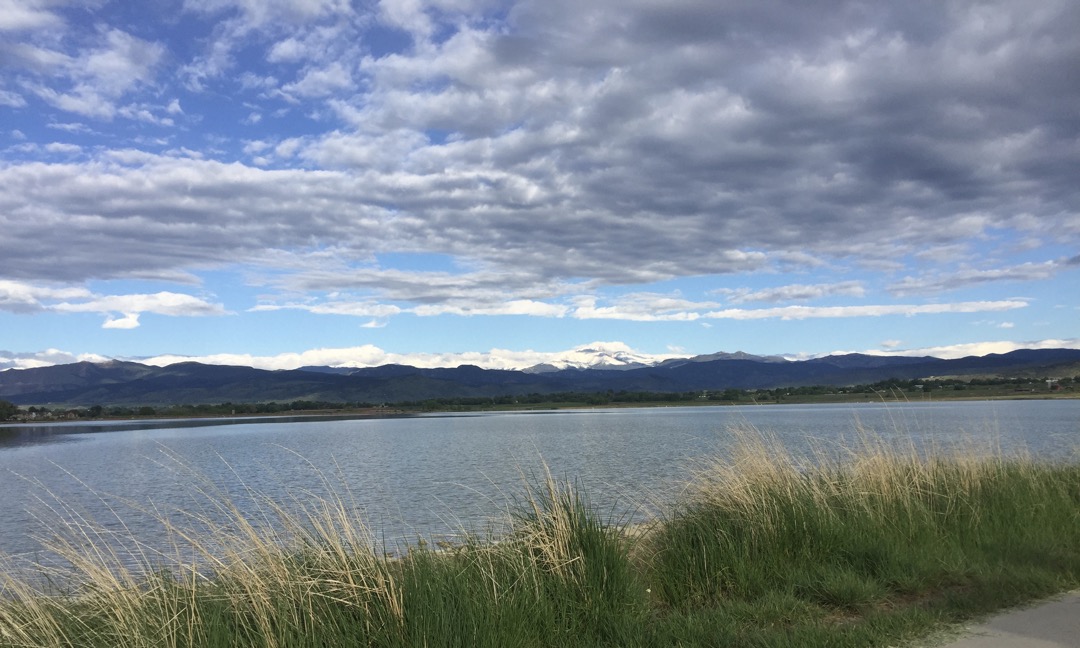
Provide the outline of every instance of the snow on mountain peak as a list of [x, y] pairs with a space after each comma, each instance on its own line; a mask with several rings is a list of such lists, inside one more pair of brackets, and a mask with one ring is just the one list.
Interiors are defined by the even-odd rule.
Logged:
[[528, 372], [539, 373], [569, 369], [588, 369], [621, 370], [652, 366], [664, 361], [679, 356], [646, 354], [635, 351], [623, 342], [594, 342], [571, 350], [554, 354], [543, 363], [524, 369]]

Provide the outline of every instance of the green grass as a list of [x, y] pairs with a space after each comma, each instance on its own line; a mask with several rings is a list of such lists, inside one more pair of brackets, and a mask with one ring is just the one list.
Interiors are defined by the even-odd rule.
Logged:
[[391, 559], [376, 552], [369, 532], [340, 499], [318, 499], [298, 509], [264, 501], [268, 515], [262, 524], [250, 523], [233, 505], [213, 494], [221, 523], [205, 517], [186, 527], [163, 518], [176, 540], [173, 554], [143, 553], [142, 565], [129, 566], [84, 519], [61, 528], [52, 546], [71, 564], [61, 570], [40, 565], [27, 572], [11, 567], [0, 576], [0, 646], [236, 646], [294, 647], [361, 646], [888, 646], [918, 640], [948, 624], [1080, 585], [1080, 466], [972, 451], [896, 449], [872, 443], [842, 456], [795, 457], [762, 437], [749, 435], [729, 458], [704, 467], [690, 478], [684, 499], [650, 528], [630, 528], [599, 515], [581, 490], [547, 476], [525, 489], [508, 533], [497, 539], [470, 539], [442, 551], [418, 547]]

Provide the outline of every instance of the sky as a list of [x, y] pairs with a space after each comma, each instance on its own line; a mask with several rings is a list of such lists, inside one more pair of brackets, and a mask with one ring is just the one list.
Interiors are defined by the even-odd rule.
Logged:
[[1076, 0], [875, 2], [738, 0], [0, 0], [0, 370], [112, 358], [162, 364], [184, 360], [285, 369], [305, 365], [529, 366], [588, 345], [655, 358], [738, 351], [798, 358], [849, 352], [955, 357], [1025, 348], [1080, 347], [1080, 8]]

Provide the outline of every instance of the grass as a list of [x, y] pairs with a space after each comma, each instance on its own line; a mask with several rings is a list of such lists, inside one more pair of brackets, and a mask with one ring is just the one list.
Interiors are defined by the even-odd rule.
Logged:
[[685, 497], [662, 519], [643, 531], [600, 516], [581, 490], [548, 474], [525, 488], [508, 533], [499, 539], [473, 538], [438, 551], [422, 545], [394, 559], [382, 555], [343, 498], [306, 499], [288, 508], [267, 500], [257, 524], [213, 491], [214, 515], [199, 515], [184, 524], [162, 515], [176, 542], [170, 553], [140, 551], [135, 565], [112, 547], [102, 529], [78, 518], [54, 532], [52, 547], [66, 563], [0, 570], [0, 646], [244, 646], [272, 647], [383, 646], [884, 646], [917, 641], [945, 625], [1080, 585], [1080, 465], [962, 450], [897, 448], [869, 441], [851, 452], [797, 457], [760, 435], [748, 434], [729, 457], [702, 467], [688, 482]]

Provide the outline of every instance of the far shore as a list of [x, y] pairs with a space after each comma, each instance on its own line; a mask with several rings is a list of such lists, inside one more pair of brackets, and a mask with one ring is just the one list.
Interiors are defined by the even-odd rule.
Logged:
[[972, 401], [1049, 400], [1079, 399], [1080, 392], [1071, 390], [1049, 391], [1021, 391], [1009, 393], [975, 393], [943, 391], [930, 392], [902, 392], [867, 394], [841, 393], [806, 395], [790, 394], [779, 397], [741, 399], [730, 401], [706, 400], [587, 403], [558, 401], [531, 403], [505, 403], [435, 406], [429, 404], [359, 408], [352, 407], [268, 412], [201, 412], [185, 415], [172, 409], [162, 414], [89, 417], [75, 416], [42, 419], [16, 418], [0, 424], [6, 426], [85, 424], [133, 421], [206, 421], [312, 419], [336, 420], [378, 418], [397, 418], [421, 415], [455, 414], [473, 412], [534, 412], [568, 410], [767, 405], [849, 404], [854, 405]]

